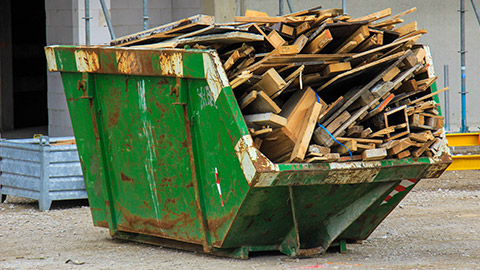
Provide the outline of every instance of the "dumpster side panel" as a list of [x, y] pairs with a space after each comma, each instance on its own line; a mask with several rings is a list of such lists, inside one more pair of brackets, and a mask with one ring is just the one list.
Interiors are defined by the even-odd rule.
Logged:
[[339, 239], [356, 240], [366, 240], [370, 235], [378, 226], [395, 208], [406, 196], [419, 181], [415, 179], [405, 179], [407, 180], [397, 181], [396, 183], [391, 189], [386, 192], [371, 206], [352, 224], [343, 232]]
[[230, 87], [222, 88], [215, 100], [215, 92], [211, 91], [209, 81], [190, 79], [188, 81], [189, 113], [191, 118], [194, 149], [197, 174], [200, 180], [199, 193], [203, 195], [203, 205], [211, 244], [215, 247], [221, 247], [224, 238], [245, 196], [249, 189], [249, 184], [246, 179], [239, 160], [234, 149], [237, 142], [247, 131], [241, 128], [237, 119], [241, 113], [232, 106], [232, 100], [236, 102]]
[[101, 138], [105, 146], [105, 155], [108, 161], [107, 167], [115, 198], [115, 214], [118, 219], [118, 230], [141, 233], [200, 244], [204, 238], [198, 217], [194, 207], [195, 199], [188, 148], [191, 147], [188, 142], [183, 107], [179, 102], [179, 92], [184, 91], [184, 78], [141, 76], [95, 74], [96, 95], [102, 125]]
[[[91, 75], [78, 73], [62, 72], [62, 78], [73, 127], [78, 151], [86, 188], [93, 221], [96, 226], [109, 227], [108, 216], [108, 209], [109, 201], [105, 194], [103, 179], [104, 176], [101, 167], [103, 162], [102, 157], [102, 152], [99, 143], [99, 136], [95, 110], [93, 100], [94, 91], [92, 83], [89, 83]], [[61, 54], [57, 54], [57, 63], [69, 55], [67, 50], [67, 55]]]

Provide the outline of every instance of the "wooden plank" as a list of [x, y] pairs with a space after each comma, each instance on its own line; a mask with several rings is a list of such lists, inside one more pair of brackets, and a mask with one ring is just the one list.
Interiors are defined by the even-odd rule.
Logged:
[[255, 84], [252, 88], [254, 90], [261, 90], [265, 92], [268, 96], [272, 96], [274, 94], [283, 87], [286, 83], [283, 79], [277, 72], [274, 68], [270, 68], [268, 71], [263, 74], [261, 80]]
[[362, 154], [362, 160], [367, 161], [371, 161], [384, 159], [387, 155], [387, 150], [384, 148], [374, 148], [376, 149], [371, 149], [363, 151]]
[[244, 110], [246, 114], [250, 114], [263, 113], [271, 112], [277, 114], [281, 112], [281, 108], [269, 97], [263, 91], [259, 91], [256, 95], [256, 98], [251, 102], [249, 104]]
[[337, 110], [343, 103], [343, 96], [340, 96], [337, 100], [328, 106], [319, 116], [318, 122], [321, 123], [323, 119], [327, 118]]
[[245, 16], [248, 17], [269, 17], [269, 16], [266, 12], [258, 11], [247, 9], [245, 12]]
[[371, 128], [370, 127], [368, 128], [361, 132], [363, 133], [360, 134], [360, 138], [367, 138], [372, 132]]
[[351, 22], [364, 21], [368, 21], [372, 22], [373, 21], [378, 20], [391, 15], [391, 8], [387, 8], [387, 9], [382, 10], [365, 16], [355, 19], [348, 20]]
[[[283, 34], [290, 36], [294, 36], [295, 34], [296, 28], [284, 23], [281, 23], [280, 28], [280, 32]], [[304, 22], [307, 24], [308, 24], [308, 22]]]
[[295, 144], [296, 139], [293, 137], [292, 133], [285, 128], [281, 128], [275, 130], [267, 135], [264, 140], [261, 147], [260, 151], [268, 157], [271, 161], [276, 162], [286, 162], [290, 157], [292, 151]]
[[274, 48], [276, 48], [285, 44], [286, 42], [278, 33], [277, 31], [273, 30], [266, 36], [268, 37], [269, 41]]
[[306, 111], [311, 108], [314, 103], [317, 103], [316, 96], [315, 92], [309, 87], [302, 91], [301, 90], [292, 95], [282, 107], [280, 115], [286, 118], [287, 120], [286, 128], [296, 137], [297, 131], [298, 133], [298, 128], [301, 124], [302, 120], [305, 115]]
[[263, 140], [261, 138], [257, 137], [255, 137], [254, 140], [254, 146], [258, 149], [260, 149], [263, 142]]
[[348, 150], [353, 153], [357, 151], [358, 150], [357, 145], [357, 141], [351, 140], [346, 142], [342, 144], [345, 146], [339, 145], [334, 147], [333, 151], [342, 155], [349, 153]]
[[340, 137], [336, 137], [336, 140], [343, 143], [344, 142], [345, 142], [353, 140], [359, 143], [363, 143], [368, 144], [372, 143], [376, 145], [380, 145], [383, 141], [384, 140], [374, 139], [356, 138]]
[[396, 145], [389, 149], [388, 150], [388, 155], [395, 155], [403, 151], [414, 144], [408, 137], [400, 140], [396, 144]]
[[363, 132], [364, 128], [363, 126], [355, 125], [348, 128], [347, 127], [346, 136], [349, 137], [359, 137], [362, 132]]
[[397, 18], [393, 18], [391, 19], [382, 21], [371, 25], [371, 27], [377, 28], [381, 28], [387, 26], [403, 23], [404, 21], [403, 19]]
[[420, 102], [424, 100], [432, 97], [436, 95], [445, 91], [449, 90], [449, 87], [446, 87], [442, 89], [431, 93], [415, 100], [410, 102], [409, 101], [409, 105], [415, 104]]
[[244, 118], [248, 125], [249, 124], [253, 124], [257, 126], [268, 126], [273, 128], [277, 128], [284, 127], [287, 123], [287, 119], [278, 115], [271, 113], [260, 113], [262, 114], [245, 115]]
[[326, 143], [331, 140], [331, 137], [328, 132], [333, 133], [339, 127], [349, 119], [351, 115], [347, 112], [349, 111], [345, 111], [341, 114], [333, 121], [327, 126], [325, 127], [328, 131], [327, 133], [323, 127], [319, 127], [314, 131], [313, 140], [318, 144], [322, 145], [331, 146]]
[[332, 150], [328, 147], [326, 147], [314, 144], [310, 144], [312, 145], [309, 145], [308, 150], [309, 153], [314, 153], [322, 155], [326, 155], [330, 153], [331, 151]]
[[[380, 64], [396, 59], [405, 55], [405, 52], [400, 52], [395, 54], [369, 63], [342, 73], [334, 77], [317, 89], [317, 92], [319, 92], [326, 88], [332, 84], [336, 81], [341, 79], [342, 78], [353, 74], [364, 70]], [[389, 70], [385, 72], [387, 72], [391, 69], [387, 69]]]
[[238, 50], [231, 54], [230, 56], [225, 62], [223, 66], [226, 72], [227, 71], [235, 64], [235, 62], [241, 57], [239, 52]]
[[340, 63], [335, 63], [327, 65], [321, 74], [325, 77], [331, 76], [333, 74], [349, 70], [351, 69], [351, 65], [350, 62], [338, 62]]
[[310, 29], [311, 25], [309, 22], [305, 22], [301, 24], [296, 27], [295, 26], [295, 31], [296, 35], [298, 35], [302, 34]]
[[214, 44], [219, 43], [224, 44], [235, 43], [250, 42], [254, 42], [263, 41], [264, 37], [261, 35], [251, 33], [243, 32], [230, 32], [226, 33], [206, 35], [180, 39], [176, 42], [177, 46], [181, 46], [191, 44], [198, 44], [196, 43], [205, 44]]
[[400, 38], [402, 36], [404, 36], [410, 33], [417, 31], [417, 22], [415, 21], [401, 27], [397, 28], [392, 31], [394, 31], [400, 34]]
[[230, 82], [230, 83], [232, 90], [236, 88], [251, 78], [253, 74], [249, 72], [242, 72], [239, 76], [231, 81]]
[[239, 105], [241, 110], [242, 110], [254, 101], [257, 97], [257, 91], [253, 90], [254, 91], [251, 91], [244, 97], [240, 99]]
[[300, 127], [300, 131], [296, 142], [290, 158], [290, 162], [294, 161], [295, 162], [299, 162], [303, 160], [307, 151], [309, 143], [312, 137], [313, 133], [315, 127], [317, 122], [318, 116], [322, 107], [321, 103], [314, 103], [307, 111], [304, 118], [302, 125]]
[[388, 134], [393, 133], [395, 131], [395, 127], [393, 126], [389, 127], [387, 127], [383, 129], [377, 131], [367, 136], [367, 138], [383, 137]]
[[409, 150], [407, 150], [409, 149], [405, 150], [401, 152], [396, 155], [398, 159], [402, 159], [410, 156], [411, 154]]
[[308, 44], [302, 51], [302, 53], [313, 54], [317, 53], [319, 52], [333, 40], [333, 38], [329, 30], [327, 29], [326, 29]]
[[390, 81], [401, 72], [399, 68], [397, 67], [395, 67], [393, 68], [385, 74], [382, 78], [382, 80], [386, 82], [386, 81]]
[[427, 141], [427, 142], [423, 144], [423, 146], [414, 150], [412, 150], [411, 155], [414, 157], [419, 157], [436, 141], [432, 139], [433, 140]]
[[258, 130], [250, 129], [249, 129], [251, 133], [251, 135], [252, 137], [261, 136], [269, 133], [273, 131], [273, 129], [271, 128], [263, 128]]
[[368, 37], [369, 37], [370, 33], [367, 25], [363, 25], [340, 45], [335, 52], [336, 53], [347, 53], [351, 51]]
[[428, 139], [426, 137], [421, 134], [415, 133], [411, 133], [407, 136], [411, 139], [415, 141], [424, 143], [428, 141]]
[[290, 21], [285, 17], [277, 17], [257, 16], [235, 16], [234, 19], [235, 22], [260, 23], [275, 23], [284, 22], [286, 23]]
[[163, 25], [144, 31], [112, 40], [110, 44], [116, 46], [124, 46], [131, 45], [136, 43], [143, 42], [150, 39], [170, 38], [172, 33], [185, 33], [189, 31], [188, 29], [202, 28], [214, 24], [214, 17], [205, 15], [196, 15], [177, 21], [173, 22]]

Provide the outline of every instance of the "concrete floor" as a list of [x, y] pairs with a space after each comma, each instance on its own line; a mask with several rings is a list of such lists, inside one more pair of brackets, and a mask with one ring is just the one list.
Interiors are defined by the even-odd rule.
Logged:
[[31, 127], [19, 129], [16, 129], [11, 131], [3, 132], [0, 134], [0, 138], [10, 139], [31, 138], [36, 134], [48, 135], [48, 126], [39, 126], [37, 127]]

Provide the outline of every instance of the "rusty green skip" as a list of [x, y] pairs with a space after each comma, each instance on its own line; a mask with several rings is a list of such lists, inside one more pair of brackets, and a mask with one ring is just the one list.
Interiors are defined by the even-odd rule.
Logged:
[[339, 242], [344, 249], [346, 242], [366, 239], [421, 178], [438, 177], [452, 161], [446, 150], [431, 158], [332, 163], [300, 164], [274, 164], [255, 148], [238, 105], [216, 52], [210, 50], [170, 49], [160, 50], [102, 47], [49, 46], [45, 48], [49, 70], [61, 72], [87, 189], [94, 225], [109, 228], [112, 237], [186, 249], [198, 250], [218, 255], [245, 258], [253, 251], [277, 250], [290, 256], [306, 256], [320, 254]]

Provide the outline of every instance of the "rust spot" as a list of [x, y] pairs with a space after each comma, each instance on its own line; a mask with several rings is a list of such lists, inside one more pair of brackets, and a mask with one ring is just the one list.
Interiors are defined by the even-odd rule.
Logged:
[[109, 122], [110, 126], [116, 126], [118, 124], [119, 118], [119, 111], [115, 111], [115, 112], [109, 114]]
[[309, 203], [305, 205], [305, 209], [306, 207], [308, 209], [313, 207], [315, 205], [313, 203]]
[[126, 182], [134, 182], [134, 178], [133, 180], [131, 177], [129, 177], [123, 173], [121, 173], [121, 181]]
[[177, 214], [175, 218], [171, 219], [169, 214], [167, 214], [160, 220], [152, 218], [148, 218], [146, 219], [134, 214], [131, 214], [128, 210], [117, 203], [117, 206], [127, 224], [121, 224], [124, 226], [132, 229], [137, 232], [142, 230], [142, 226], [144, 231], [147, 230], [146, 226], [150, 226], [153, 229], [157, 228], [164, 230], [171, 230], [178, 225], [177, 224], [181, 222], [186, 225], [191, 223], [195, 221], [195, 218], [190, 217], [189, 213], [181, 213]]
[[193, 182], [191, 182], [184, 187], [188, 188], [193, 188], [194, 187]]
[[215, 234], [216, 234], [218, 229], [221, 227], [229, 220], [233, 217], [236, 211], [235, 210], [237, 209], [233, 208], [232, 209], [230, 212], [223, 216], [215, 219], [210, 219], [207, 221], [208, 225], [208, 228]]
[[95, 221], [95, 226], [103, 227], [105, 228], [109, 228], [109, 223], [106, 221], [97, 221], [99, 220]]
[[86, 91], [87, 85], [86, 80], [82, 79], [83, 80], [78, 80], [77, 83], [77, 90], [79, 90], [83, 92], [84, 91]]

